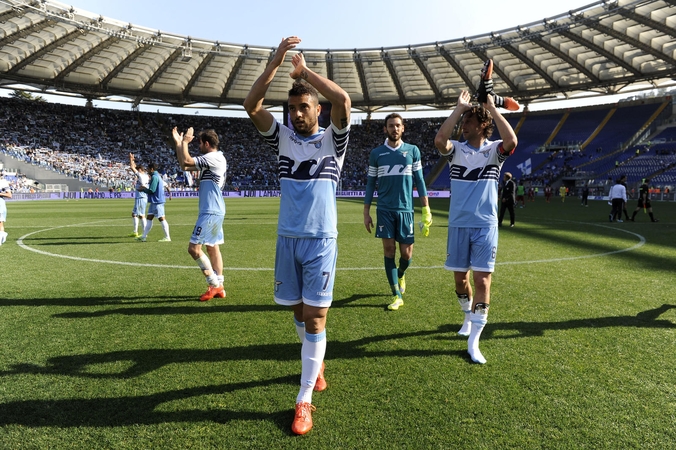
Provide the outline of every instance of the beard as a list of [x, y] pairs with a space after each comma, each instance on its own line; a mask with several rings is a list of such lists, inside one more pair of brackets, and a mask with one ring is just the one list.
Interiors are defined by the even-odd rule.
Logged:
[[398, 134], [386, 133], [389, 141], [392, 142], [397, 142], [400, 138], [401, 140], [401, 134]]
[[294, 122], [293, 125], [297, 133], [302, 134], [308, 134], [312, 132], [316, 124], [316, 120], [306, 119], [307, 120], [302, 120]]

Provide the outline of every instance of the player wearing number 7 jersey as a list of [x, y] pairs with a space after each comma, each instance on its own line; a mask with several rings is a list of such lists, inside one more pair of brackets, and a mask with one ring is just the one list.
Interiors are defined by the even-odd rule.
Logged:
[[[199, 212], [197, 221], [192, 234], [188, 248], [188, 252], [196, 262], [205, 276], [208, 284], [208, 290], [200, 297], [200, 301], [208, 301], [215, 297], [223, 299], [226, 295], [223, 284], [223, 264], [219, 246], [224, 242], [223, 231], [223, 224], [225, 213], [225, 204], [223, 199], [222, 190], [225, 182], [227, 165], [225, 157], [222, 152], [218, 151], [219, 140], [218, 136], [214, 130], [205, 130], [198, 135], [200, 155], [195, 157], [189, 156], [188, 145], [193, 139], [193, 127], [189, 128], [185, 134], [179, 133], [176, 127], [171, 131], [176, 147], [176, 152], [180, 167], [185, 171], [199, 171]], [[208, 256], [203, 253], [202, 245], [206, 246]]]
[[[324, 390], [327, 386], [323, 376], [323, 361], [326, 348], [326, 317], [332, 300], [337, 254], [337, 216], [336, 193], [348, 142], [351, 102], [347, 93], [332, 81], [311, 70], [306, 64], [303, 54], [298, 52], [290, 59], [294, 69], [290, 75], [295, 81], [288, 95], [289, 118], [293, 129], [277, 122], [269, 111], [263, 107], [264, 97], [279, 67], [283, 64], [286, 54], [300, 43], [300, 38], [293, 36], [282, 40], [271, 61], [252, 87], [244, 102], [244, 106], [253, 123], [277, 155], [281, 194], [275, 266], [275, 302], [293, 308], [297, 334], [301, 341], [301, 388], [296, 398], [295, 415], [291, 428], [295, 434], [305, 434], [312, 429], [312, 392]], [[331, 125], [325, 129], [319, 127], [318, 119], [321, 109], [319, 93], [331, 103]]]

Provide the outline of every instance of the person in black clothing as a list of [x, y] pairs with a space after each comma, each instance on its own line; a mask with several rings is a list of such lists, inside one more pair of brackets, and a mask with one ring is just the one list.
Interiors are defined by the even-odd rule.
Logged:
[[587, 183], [586, 182], [582, 190], [582, 192], [581, 205], [587, 207], [588, 205], [589, 187]]
[[515, 221], [515, 215], [514, 206], [516, 202], [516, 184], [512, 178], [512, 174], [507, 171], [504, 175], [504, 183], [501, 192], [501, 206], [499, 215], [498, 226], [501, 227], [506, 210], [508, 210], [510, 215], [510, 227], [514, 227]]
[[651, 179], [645, 179], [640, 187], [639, 192], [638, 204], [636, 209], [634, 211], [630, 220], [635, 222], [635, 217], [642, 207], [645, 213], [646, 209], [648, 213], [652, 222], [658, 222], [658, 219], [655, 219], [653, 213], [651, 204], [649, 183]]
[[[629, 192], [629, 190], [627, 186], [627, 177], [626, 175], [622, 175], [620, 179], [620, 182], [625, 188], [628, 199], [630, 197]], [[627, 202], [625, 201], [622, 206], [622, 211], [627, 221], [633, 220], [629, 217], [627, 209]]]

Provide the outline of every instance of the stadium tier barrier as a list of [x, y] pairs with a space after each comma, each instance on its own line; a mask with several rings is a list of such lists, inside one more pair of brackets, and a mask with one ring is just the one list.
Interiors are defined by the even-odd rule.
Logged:
[[[7, 199], [7, 201], [14, 201], [76, 199], [133, 199], [135, 194], [129, 191], [115, 192], [48, 192], [26, 193], [14, 193], [11, 199]], [[280, 197], [280, 190], [240, 190], [238, 191], [229, 191], [223, 192], [223, 196], [227, 198], [256, 197]], [[192, 191], [171, 191], [171, 198], [198, 198], [198, 191], [190, 190]], [[366, 191], [337, 191], [337, 197], [364, 197]], [[445, 198], [450, 198], [450, 191], [428, 191], [428, 197]], [[414, 192], [414, 197], [418, 196], [417, 192]], [[377, 192], [373, 194], [377, 198]]]
[[[9, 202], [22, 201], [42, 200], [119, 199], [128, 199], [130, 200], [134, 198], [134, 192], [125, 191], [119, 192], [107, 192], [48, 192], [26, 193], [14, 193], [11, 199], [5, 199]], [[238, 198], [255, 197], [259, 198], [280, 196], [280, 190], [241, 190], [237, 191], [227, 191], [223, 192], [223, 196], [227, 198]], [[676, 201], [676, 193], [669, 191], [651, 192], [651, 199], [657, 201]], [[337, 197], [344, 198], [363, 198], [366, 192], [362, 190], [349, 190], [347, 191], [337, 191]], [[198, 191], [191, 190], [189, 191], [171, 191], [171, 198], [198, 198]], [[450, 198], [450, 191], [446, 190], [433, 190], [428, 192], [428, 198]], [[608, 195], [603, 196], [589, 196], [589, 200], [597, 200], [608, 201]], [[417, 191], [414, 191], [414, 197], [418, 197]], [[542, 197], [544, 193], [540, 192], [538, 196]], [[377, 197], [377, 192], [375, 192], [373, 197]], [[635, 198], [631, 198], [629, 201], [636, 200]]]

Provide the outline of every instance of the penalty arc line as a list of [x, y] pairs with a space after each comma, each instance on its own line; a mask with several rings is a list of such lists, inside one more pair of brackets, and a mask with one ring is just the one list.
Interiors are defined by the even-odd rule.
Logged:
[[[124, 261], [118, 261], [87, 258], [58, 254], [36, 249], [27, 245], [22, 241], [26, 238], [41, 232], [70, 227], [76, 227], [98, 223], [99, 222], [93, 222], [89, 224], [82, 224], [53, 227], [35, 231], [24, 235], [17, 239], [17, 245], [26, 250], [47, 256], [86, 262], [131, 266], [136, 267], [148, 267], [178, 269], [195, 269], [194, 265], [187, 266], [145, 263], [139, 263]], [[522, 261], [514, 261], [496, 262], [496, 265], [512, 265], [540, 263], [549, 263], [600, 257], [632, 251], [641, 247], [646, 243], [646, 239], [642, 235], [630, 231], [598, 224], [588, 223], [587, 225], [596, 226], [630, 234], [638, 238], [639, 242], [632, 246], [622, 249], [601, 253], [586, 255], [546, 259]], [[228, 268], [224, 267], [223, 271], [273, 271], [273, 268], [238, 268], [232, 267]], [[382, 267], [363, 267], [359, 268], [337, 268], [336, 271], [378, 270], [382, 270]], [[411, 269], [445, 269], [443, 265], [433, 266], [420, 267], [412, 266]]]

